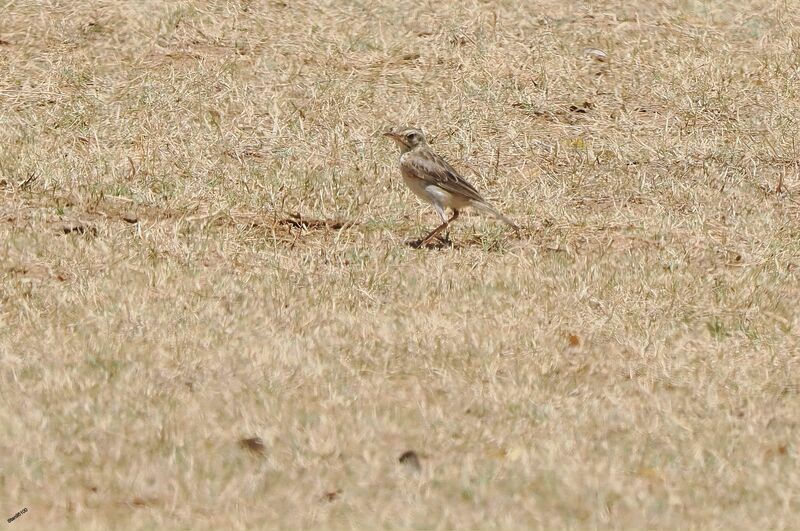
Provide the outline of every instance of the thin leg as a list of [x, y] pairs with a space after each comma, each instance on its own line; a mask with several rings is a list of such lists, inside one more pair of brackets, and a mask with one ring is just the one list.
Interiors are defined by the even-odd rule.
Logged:
[[449, 220], [446, 220], [429, 234], [424, 238], [420, 241], [420, 246], [426, 245], [443, 230], [447, 228], [450, 223], [457, 219], [459, 215], [459, 211], [454, 209], [453, 214]]
[[[452, 243], [449, 236], [449, 226], [445, 229], [444, 240], [447, 243]], [[460, 212], [454, 209], [453, 211], [453, 215], [449, 221], [448, 219], [448, 224], [457, 219]]]
[[445, 221], [426, 236], [419, 242], [419, 246], [423, 246], [428, 244], [432, 239], [448, 226], [449, 222]]

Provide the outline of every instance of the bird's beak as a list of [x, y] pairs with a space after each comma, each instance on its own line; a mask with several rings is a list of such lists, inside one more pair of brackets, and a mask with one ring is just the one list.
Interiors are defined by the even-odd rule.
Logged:
[[396, 133], [392, 132], [386, 132], [382, 135], [393, 139], [397, 139], [398, 137], [398, 135]]

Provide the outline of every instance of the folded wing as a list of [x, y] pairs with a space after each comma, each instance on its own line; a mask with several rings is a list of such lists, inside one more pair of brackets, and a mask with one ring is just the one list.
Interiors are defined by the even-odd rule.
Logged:
[[445, 190], [479, 202], [485, 201], [475, 187], [458, 174], [458, 172], [443, 159], [428, 149], [420, 153], [410, 153], [401, 159], [401, 169], [405, 172], [425, 181], [432, 181], [438, 186]]

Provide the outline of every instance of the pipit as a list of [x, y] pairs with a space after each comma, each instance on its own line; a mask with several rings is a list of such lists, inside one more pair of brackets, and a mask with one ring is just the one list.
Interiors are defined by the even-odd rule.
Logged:
[[[412, 245], [417, 247], [426, 245], [458, 218], [460, 210], [470, 206], [492, 214], [518, 231], [519, 227], [484, 199], [472, 184], [468, 182], [451, 166], [430, 148], [422, 131], [414, 127], [402, 128], [383, 134], [396, 142], [400, 149], [400, 169], [405, 184], [422, 200], [433, 205], [443, 222], [426, 236]], [[448, 219], [445, 214], [446, 207], [452, 209], [452, 216]]]

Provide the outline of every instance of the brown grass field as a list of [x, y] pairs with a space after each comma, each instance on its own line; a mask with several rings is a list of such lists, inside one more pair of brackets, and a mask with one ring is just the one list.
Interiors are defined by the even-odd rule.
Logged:
[[[1, 0], [0, 16], [0, 519], [28, 508], [8, 529], [185, 529], [314, 528], [509, 529], [772, 529], [800, 527], [800, 268], [800, 185], [797, 142], [800, 105], [800, 17], [795, 3], [777, 1], [319, 1]], [[485, 215], [467, 212], [451, 229], [452, 246], [415, 250], [406, 244], [439, 223], [433, 210], [415, 200], [399, 178], [396, 148], [379, 133], [399, 124], [420, 126], [432, 137], [432, 145], [524, 229], [519, 235]], [[604, 50], [607, 61], [596, 60], [586, 48]]]

